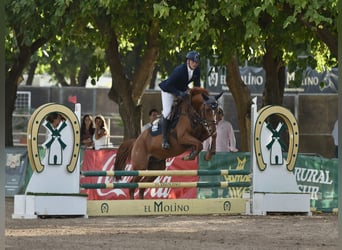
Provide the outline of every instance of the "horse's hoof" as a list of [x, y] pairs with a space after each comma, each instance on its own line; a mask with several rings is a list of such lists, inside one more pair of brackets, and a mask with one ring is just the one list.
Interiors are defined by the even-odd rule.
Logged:
[[185, 156], [181, 159], [186, 161], [191, 160], [195, 160], [196, 156], [195, 154], [190, 154]]
[[211, 152], [213, 153], [208, 153], [204, 155], [204, 160], [209, 161], [211, 160], [213, 155], [215, 155], [215, 152]]
[[182, 159], [182, 160], [187, 161], [185, 160], [189, 160], [189, 155], [185, 155], [187, 156], [183, 156]]
[[212, 157], [212, 156], [205, 155], [204, 158], [205, 161], [210, 161]]

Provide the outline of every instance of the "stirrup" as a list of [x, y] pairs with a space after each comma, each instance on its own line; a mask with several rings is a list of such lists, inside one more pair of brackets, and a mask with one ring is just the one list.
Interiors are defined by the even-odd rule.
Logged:
[[162, 142], [162, 148], [165, 149], [169, 149], [170, 147], [170, 146], [169, 142], [165, 140], [165, 141]]

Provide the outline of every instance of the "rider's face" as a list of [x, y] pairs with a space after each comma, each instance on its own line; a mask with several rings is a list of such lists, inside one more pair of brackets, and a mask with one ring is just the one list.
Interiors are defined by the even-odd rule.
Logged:
[[198, 67], [198, 63], [192, 60], [188, 60], [189, 64], [189, 67], [193, 70], [197, 68]]

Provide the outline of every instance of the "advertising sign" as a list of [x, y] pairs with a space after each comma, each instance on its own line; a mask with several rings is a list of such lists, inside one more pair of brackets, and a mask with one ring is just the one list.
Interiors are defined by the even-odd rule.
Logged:
[[[286, 83], [285, 92], [294, 92], [292, 91], [307, 93], [337, 93], [338, 87], [338, 69], [333, 67], [330, 71], [318, 72], [308, 67], [303, 73], [303, 79], [300, 88], [291, 88], [289, 83], [295, 79], [295, 73], [286, 71]], [[260, 94], [263, 92], [266, 80], [266, 72], [262, 67], [244, 66], [239, 68], [242, 81], [246, 84], [252, 94]], [[226, 81], [227, 71], [225, 66], [213, 66], [208, 63], [208, 70], [206, 82], [206, 87], [210, 92], [219, 93], [222, 91], [229, 91]]]

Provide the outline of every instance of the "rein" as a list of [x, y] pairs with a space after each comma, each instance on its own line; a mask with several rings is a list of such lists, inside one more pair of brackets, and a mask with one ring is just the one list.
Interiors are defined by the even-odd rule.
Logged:
[[191, 127], [193, 128], [197, 126], [198, 125], [203, 126], [206, 130], [209, 136], [215, 135], [216, 131], [212, 131], [211, 126], [209, 126], [213, 124], [216, 125], [216, 121], [215, 120], [207, 121], [205, 118], [205, 107], [208, 105], [205, 103], [203, 104], [204, 106], [201, 110], [200, 114], [195, 110], [191, 104], [191, 100], [190, 103], [187, 104], [187, 113], [180, 113], [180, 115], [188, 115], [191, 123]]
[[[202, 112], [202, 116], [200, 116], [199, 124], [201, 124], [207, 131], [209, 136], [211, 136], [215, 134], [216, 133], [216, 129], [214, 133], [210, 128], [212, 127], [209, 125], [216, 125], [216, 121], [214, 120], [208, 121], [204, 118], [205, 116], [205, 110], [207, 105], [208, 104], [204, 103], [204, 109], [203, 107], [201, 114]], [[196, 110], [195, 112], [197, 113]]]

